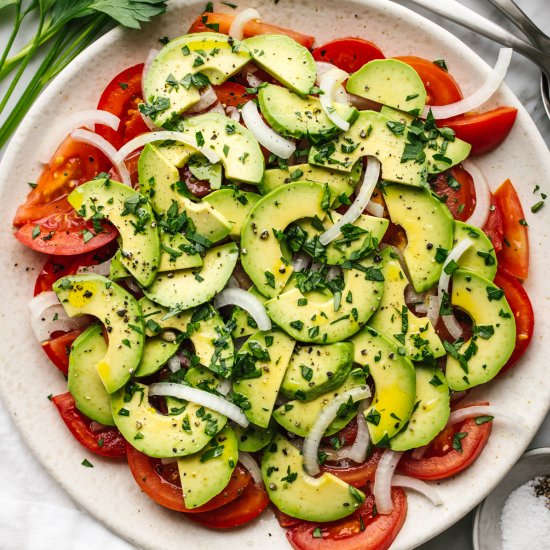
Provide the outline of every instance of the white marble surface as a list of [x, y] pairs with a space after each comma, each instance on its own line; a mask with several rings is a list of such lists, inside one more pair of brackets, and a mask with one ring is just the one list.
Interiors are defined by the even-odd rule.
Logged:
[[[44, 471], [25, 445], [5, 409], [0, 402], [0, 478], [2, 482], [0, 489], [0, 549], [5, 550], [49, 550], [54, 547], [60, 550], [82, 550], [101, 548], [105, 550], [129, 550], [129, 545], [105, 529], [83, 513], [78, 511], [68, 497]], [[547, 144], [550, 144], [550, 123], [544, 111], [540, 97], [538, 69], [519, 55], [515, 54], [506, 80], [533, 117]], [[472, 548], [471, 537], [472, 513], [445, 532], [419, 548], [423, 550], [468, 550]], [[401, 2], [437, 22], [460, 38], [491, 64], [496, 60], [498, 46], [486, 39], [409, 4], [406, 0]], [[521, 7], [538, 23], [541, 28], [550, 34], [550, 8], [547, 0], [517, 0]], [[485, 0], [460, 0], [465, 4], [500, 24], [506, 25], [505, 20]], [[550, 418], [545, 423], [532, 443], [531, 448], [550, 445]], [[6, 39], [9, 26], [4, 13], [0, 15], [0, 47]], [[0, 86], [0, 94], [6, 87]], [[286, 3], [293, 0], [279, 0]], [[13, 518], [7, 523], [6, 517]]]

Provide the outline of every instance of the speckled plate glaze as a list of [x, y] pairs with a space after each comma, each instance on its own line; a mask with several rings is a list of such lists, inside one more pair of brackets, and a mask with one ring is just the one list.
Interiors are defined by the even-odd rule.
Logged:
[[[287, 548], [286, 536], [270, 512], [244, 528], [223, 532], [208, 531], [163, 508], [141, 493], [125, 464], [92, 457], [95, 468], [82, 468], [81, 463], [86, 451], [74, 441], [46, 396], [65, 391], [65, 382], [43, 353], [31, 332], [27, 306], [43, 258], [20, 245], [12, 236], [11, 221], [16, 208], [28, 191], [27, 181], [34, 181], [41, 170], [34, 154], [55, 119], [67, 113], [96, 106], [100, 92], [118, 71], [146, 59], [149, 48], [159, 48], [158, 37], [182, 35], [203, 7], [205, 2], [171, 0], [169, 12], [141, 32], [113, 30], [86, 50], [55, 81], [37, 101], [10, 144], [0, 168], [1, 247], [0, 284], [0, 329], [1, 393], [22, 434], [43, 465], [81, 507], [133, 544], [147, 549], [169, 549], [183, 546], [195, 549]], [[472, 400], [480, 396], [525, 419], [515, 427], [496, 424], [485, 451], [472, 467], [456, 478], [437, 484], [445, 505], [437, 508], [420, 496], [410, 493], [407, 521], [391, 549], [402, 550], [414, 548], [453, 524], [484, 498], [505, 475], [527, 447], [550, 407], [550, 387], [545, 370], [549, 355], [543, 340], [550, 341], [550, 323], [542, 323], [549, 301], [550, 256], [543, 247], [549, 244], [550, 220], [544, 213], [534, 216], [528, 211], [535, 183], [549, 192], [550, 154], [529, 115], [505, 85], [486, 107], [507, 104], [519, 108], [518, 120], [509, 138], [497, 152], [476, 159], [494, 188], [508, 177], [514, 182], [527, 211], [532, 249], [532, 271], [526, 286], [533, 302], [538, 323], [530, 350], [517, 368], [477, 391]], [[334, 1], [257, 0], [253, 1], [265, 20], [316, 35], [318, 45], [335, 37], [357, 35], [376, 42], [388, 56], [413, 54], [431, 59], [444, 58], [466, 95], [472, 92], [484, 79], [490, 67], [463, 43], [437, 25], [388, 0]]]

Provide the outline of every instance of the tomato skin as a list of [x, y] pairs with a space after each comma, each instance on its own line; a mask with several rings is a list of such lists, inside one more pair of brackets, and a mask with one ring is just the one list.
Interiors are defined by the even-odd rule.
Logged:
[[256, 98], [256, 94], [250, 94], [246, 91], [246, 87], [235, 82], [227, 81], [220, 85], [213, 85], [214, 90], [220, 102], [221, 103], [226, 106], [238, 107], [243, 105], [249, 101]]
[[[446, 105], [457, 102], [463, 98], [462, 93], [458, 84], [454, 78], [446, 71], [438, 65], [428, 60], [414, 56], [401, 56], [394, 58], [411, 66], [419, 75], [424, 84], [427, 94], [427, 104], [435, 106]], [[441, 121], [438, 126], [447, 126], [446, 121]]]
[[131, 473], [143, 492], [160, 505], [173, 510], [190, 514], [200, 513], [219, 508], [231, 502], [239, 497], [250, 483], [250, 474], [238, 464], [235, 469], [228, 486], [218, 495], [200, 507], [192, 509], [186, 508], [184, 501], [177, 468], [173, 471], [171, 476], [162, 473], [161, 460], [151, 458], [137, 450], [126, 441], [126, 452]]
[[501, 370], [499, 374], [505, 372], [515, 365], [520, 358], [525, 352], [529, 345], [533, 335], [535, 321], [533, 309], [528, 295], [522, 285], [513, 275], [500, 265], [494, 280], [495, 284], [503, 290], [513, 313], [516, 323], [516, 339], [515, 348], [510, 358]]
[[448, 119], [439, 121], [437, 126], [444, 127], [448, 127], [454, 130], [456, 137], [472, 145], [471, 154], [472, 156], [484, 154], [492, 151], [498, 147], [506, 138], [510, 132], [514, 124], [517, 114], [517, 109], [510, 107], [500, 107], [483, 113], [469, 113]]
[[376, 469], [383, 452], [383, 449], [375, 448], [367, 461], [362, 464], [360, 464], [343, 468], [326, 464], [322, 466], [322, 472], [327, 472], [332, 474], [349, 484], [357, 488], [365, 487], [366, 483], [374, 480]]
[[504, 238], [504, 245], [498, 256], [499, 266], [504, 268], [517, 278], [524, 279], [528, 278], [529, 264], [529, 247], [528, 230], [525, 225], [520, 224], [520, 220], [525, 220], [522, 206], [513, 184], [508, 178], [494, 193], [494, 199], [502, 215], [502, 219]]
[[[492, 430], [492, 421], [477, 426], [474, 417], [454, 426], [450, 430], [444, 429], [430, 445], [424, 457], [417, 460], [413, 459], [409, 451], [404, 454], [397, 467], [398, 473], [424, 480], [437, 480], [446, 479], [455, 475], [466, 469], [478, 458], [485, 446]], [[452, 436], [459, 432], [468, 432], [466, 436], [461, 440], [462, 453], [452, 448]], [[488, 405], [487, 401], [476, 405]], [[460, 404], [456, 409], [463, 408]]]
[[[391, 490], [393, 506], [392, 512], [386, 515], [374, 514], [375, 501], [373, 494], [368, 494], [362, 506], [350, 516], [334, 522], [319, 525], [305, 522], [298, 526], [291, 528], [287, 533], [287, 538], [294, 549], [299, 550], [387, 550], [395, 539], [405, 521], [407, 513], [407, 501], [406, 496], [402, 489], [394, 487]], [[318, 538], [313, 536], [314, 530], [320, 528], [322, 536]]]
[[331, 41], [313, 50], [312, 55], [316, 61], [328, 62], [349, 73], [353, 73], [360, 69], [363, 65], [374, 59], [386, 59], [381, 50], [373, 43], [367, 40], [361, 38], [351, 37], [346, 37]]
[[74, 330], [61, 335], [42, 343], [42, 348], [49, 358], [60, 371], [67, 377], [68, 375], [69, 361], [69, 357], [71, 346], [76, 338], [82, 333], [82, 330]]
[[[433, 191], [440, 197], [447, 197], [445, 202], [455, 220], [465, 221], [471, 216], [475, 208], [476, 203], [474, 182], [472, 177], [462, 166], [458, 165], [438, 175], [431, 183]], [[450, 187], [448, 183], [448, 176], [452, 177], [460, 184], [460, 188], [455, 190]]]
[[498, 205], [493, 195], [491, 195], [490, 213], [483, 227], [483, 230], [490, 239], [492, 243], [494, 250], [497, 255], [503, 248], [504, 229], [503, 224], [502, 214]]
[[[310, 49], [314, 41], [314, 37], [297, 32], [290, 29], [280, 27], [259, 21], [254, 20], [247, 23], [244, 28], [244, 38], [265, 34], [281, 34], [289, 36], [297, 42], [309, 49]], [[209, 32], [218, 32], [224, 34], [228, 34], [235, 15], [226, 13], [217, 13], [205, 12], [197, 17], [189, 29], [188, 33]], [[206, 25], [217, 25], [219, 29], [214, 29]]]
[[303, 523], [303, 520], [298, 519], [291, 516], [281, 511], [274, 505], [272, 505], [272, 509], [275, 516], [281, 527], [286, 528], [294, 527]]
[[188, 514], [189, 519], [206, 527], [216, 529], [227, 529], [237, 527], [245, 524], [251, 521], [263, 513], [269, 503], [269, 498], [262, 484], [257, 484], [252, 480], [237, 499], [221, 507], [214, 510], [200, 513]]
[[69, 392], [52, 397], [52, 401], [57, 408], [62, 418], [69, 430], [78, 442], [92, 452], [105, 457], [116, 458], [124, 457], [126, 454], [125, 441], [116, 427], [109, 427], [97, 432], [93, 432], [90, 427], [92, 421], [80, 412], [76, 407], [75, 400]]

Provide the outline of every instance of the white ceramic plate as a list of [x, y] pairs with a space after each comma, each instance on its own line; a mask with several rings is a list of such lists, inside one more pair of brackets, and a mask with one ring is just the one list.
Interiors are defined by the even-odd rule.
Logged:
[[[287, 548], [284, 533], [269, 511], [250, 526], [225, 532], [206, 531], [173, 512], [163, 509], [140, 492], [126, 465], [90, 456], [95, 466], [91, 469], [80, 466], [86, 451], [72, 439], [46, 395], [65, 392], [65, 382], [43, 353], [31, 333], [27, 305], [43, 258], [20, 245], [11, 235], [11, 221], [16, 208], [28, 193], [27, 181], [35, 181], [40, 169], [35, 156], [38, 144], [48, 139], [48, 129], [55, 119], [73, 111], [95, 107], [101, 90], [120, 70], [145, 60], [149, 48], [159, 48], [158, 37], [182, 35], [204, 6], [204, 2], [171, 0], [169, 13], [141, 32], [114, 30], [93, 44], [55, 80], [33, 107], [8, 148], [0, 169], [1, 247], [0, 284], [0, 350], [2, 395], [22, 434], [45, 467], [79, 505], [123, 537], [141, 547], [159, 549], [182, 547], [202, 549]], [[499, 150], [478, 160], [493, 187], [510, 177], [520, 193], [530, 227], [532, 270], [526, 286], [532, 300], [538, 322], [532, 345], [519, 366], [479, 391], [480, 396], [518, 415], [517, 427], [496, 424], [486, 449], [474, 465], [458, 477], [438, 484], [445, 505], [435, 508], [419, 495], [410, 494], [407, 520], [392, 548], [396, 550], [412, 549], [456, 522], [490, 492], [527, 447], [550, 407], [550, 389], [545, 372], [548, 355], [543, 339], [550, 339], [550, 324], [543, 322], [549, 299], [550, 255], [545, 248], [549, 243], [550, 220], [544, 213], [534, 216], [528, 212], [535, 183], [548, 191], [549, 153], [531, 118], [505, 85], [488, 105], [507, 104], [519, 108], [518, 119], [510, 136]], [[444, 58], [466, 95], [482, 82], [489, 69], [479, 57], [455, 37], [429, 21], [387, 0], [280, 1], [254, 0], [265, 20], [316, 35], [318, 45], [331, 38], [356, 35], [376, 42], [388, 56], [412, 54], [431, 59]]]

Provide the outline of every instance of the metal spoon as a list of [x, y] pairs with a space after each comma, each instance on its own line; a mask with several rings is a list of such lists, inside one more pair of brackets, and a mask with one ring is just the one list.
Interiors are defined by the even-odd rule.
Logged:
[[[408, 0], [412, 3], [418, 5], [447, 19], [463, 26], [479, 34], [506, 46], [511, 47], [532, 61], [540, 67], [544, 77], [541, 82], [542, 99], [549, 117], [550, 117], [550, 100], [548, 80], [550, 76], [550, 52], [542, 51], [533, 45], [518, 37], [486, 18], [463, 5], [455, 0], [447, 0], [443, 2], [439, 0]], [[541, 31], [539, 29], [537, 35], [539, 40]]]

